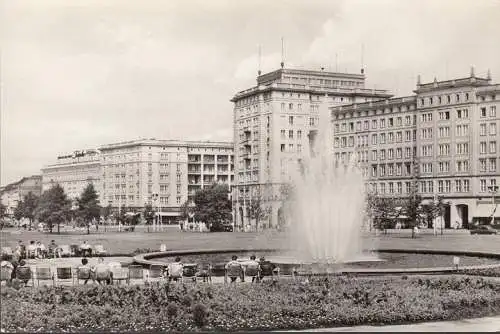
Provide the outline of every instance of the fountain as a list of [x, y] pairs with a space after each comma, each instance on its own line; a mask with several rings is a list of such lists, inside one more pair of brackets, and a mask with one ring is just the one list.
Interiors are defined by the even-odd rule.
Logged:
[[302, 264], [316, 264], [317, 268], [326, 268], [331, 265], [353, 262], [360, 262], [378, 260], [376, 256], [369, 254], [363, 254], [362, 239], [362, 227], [364, 219], [365, 191], [362, 171], [357, 166], [357, 157], [354, 152], [346, 163], [336, 163], [334, 158], [333, 145], [333, 133], [331, 125], [331, 118], [326, 101], [322, 102], [319, 112], [319, 129], [311, 131], [309, 135], [309, 150], [304, 158], [298, 162], [297, 168], [291, 168], [291, 179], [293, 186], [293, 196], [291, 208], [289, 213], [291, 233], [291, 252], [286, 256], [272, 259], [276, 262]]

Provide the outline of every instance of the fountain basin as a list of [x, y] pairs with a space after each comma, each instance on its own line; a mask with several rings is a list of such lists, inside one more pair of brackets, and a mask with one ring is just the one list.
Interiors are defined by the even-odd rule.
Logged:
[[180, 256], [183, 263], [193, 263], [210, 262], [214, 268], [218, 268], [215, 276], [223, 275], [224, 264], [230, 259], [232, 255], [236, 255], [244, 263], [250, 255], [263, 256], [275, 264], [283, 275], [288, 275], [295, 271], [298, 274], [311, 274], [315, 275], [330, 274], [377, 275], [400, 274], [429, 274], [454, 273], [457, 269], [453, 264], [453, 257], [460, 256], [460, 270], [473, 269], [500, 268], [500, 253], [495, 252], [485, 253], [459, 251], [409, 250], [395, 249], [386, 249], [373, 251], [377, 257], [371, 256], [367, 258], [354, 260], [350, 262], [324, 265], [324, 264], [305, 263], [287, 255], [283, 251], [272, 249], [264, 249], [244, 250], [240, 249], [226, 250], [190, 250], [159, 252], [139, 255], [134, 257], [134, 261], [147, 267], [152, 264], [166, 264], [173, 261], [173, 257]]

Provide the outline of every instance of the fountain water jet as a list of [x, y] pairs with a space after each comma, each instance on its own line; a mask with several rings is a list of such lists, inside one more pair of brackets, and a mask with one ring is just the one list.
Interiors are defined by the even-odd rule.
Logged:
[[331, 126], [331, 117], [325, 98], [319, 109], [319, 129], [311, 131], [309, 137], [310, 145], [306, 156], [299, 163], [298, 168], [293, 168], [291, 175], [294, 190], [293, 205], [291, 211], [292, 221], [290, 222], [293, 257], [303, 263], [331, 264], [375, 260], [372, 256], [363, 255], [362, 240], [362, 227], [364, 219], [365, 192], [363, 174], [357, 166], [357, 157], [354, 151], [349, 161], [337, 164], [334, 159], [333, 142], [333, 130]]

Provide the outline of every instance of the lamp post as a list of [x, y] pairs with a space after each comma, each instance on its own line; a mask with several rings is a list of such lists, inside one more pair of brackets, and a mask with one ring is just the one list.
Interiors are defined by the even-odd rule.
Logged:
[[[154, 232], [156, 232], [159, 220], [159, 213], [157, 209], [157, 217], [154, 222], [153, 231]], [[154, 207], [155, 205], [158, 209], [157, 199], [158, 201], [158, 193], [153, 193], [155, 194], [152, 194], [153, 203], [155, 204]]]
[[492, 203], [494, 207], [492, 212], [490, 225], [491, 224], [493, 226], [495, 217], [494, 216], [496, 211], [495, 196], [499, 188], [499, 186], [495, 185], [490, 185], [489, 187], [488, 185], [488, 190], [492, 195]]
[[195, 221], [194, 217], [195, 217], [194, 209], [196, 206], [194, 202], [192, 201], [187, 205], [188, 207], [188, 219], [187, 223], [189, 223], [189, 218], [192, 218], [193, 220], [193, 225]]

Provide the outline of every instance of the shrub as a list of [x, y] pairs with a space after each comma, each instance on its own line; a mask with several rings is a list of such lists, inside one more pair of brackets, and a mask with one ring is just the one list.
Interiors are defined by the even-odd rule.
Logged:
[[139, 331], [192, 332], [201, 328], [205, 331], [230, 331], [249, 330], [266, 331], [282, 329], [301, 329], [317, 327], [399, 323], [422, 321], [451, 320], [466, 317], [476, 317], [500, 313], [500, 283], [477, 277], [431, 277], [420, 279], [411, 276], [404, 280], [396, 277], [386, 278], [358, 278], [332, 277], [327, 280], [312, 277], [307, 285], [290, 281], [275, 284], [222, 285], [201, 285], [192, 287], [181, 284], [161, 285], [104, 286], [90, 285], [63, 287], [24, 288], [17, 290], [8, 287], [1, 290], [2, 304], [0, 318], [2, 331], [8, 332], [63, 331], [101, 331], [112, 332]]
[[198, 327], [203, 327], [206, 323], [208, 314], [208, 310], [205, 305], [201, 304], [198, 303], [193, 306], [193, 319], [195, 323]]
[[172, 303], [169, 303], [166, 309], [167, 316], [170, 318], [176, 317], [178, 313], [178, 308], [176, 304]]

